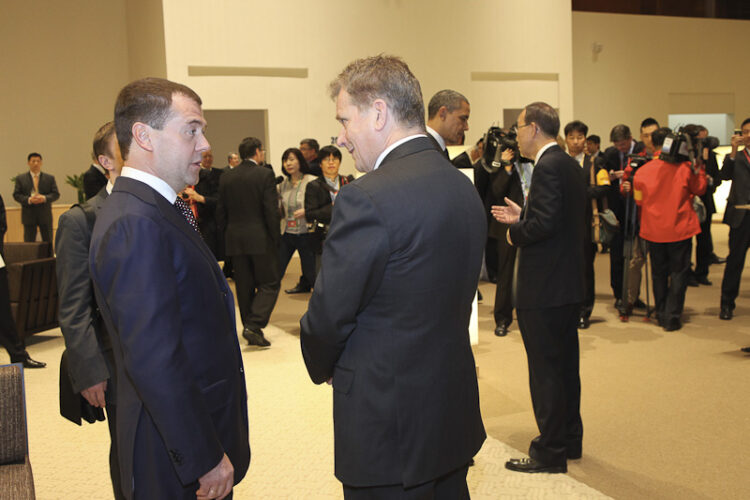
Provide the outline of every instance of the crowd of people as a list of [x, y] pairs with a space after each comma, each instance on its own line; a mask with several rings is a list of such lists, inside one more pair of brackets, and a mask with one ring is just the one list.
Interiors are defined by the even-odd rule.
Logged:
[[[610, 256], [610, 286], [622, 321], [646, 305], [640, 297], [642, 269], [650, 257], [655, 307], [648, 311], [666, 331], [680, 330], [686, 290], [691, 281], [707, 286], [708, 265], [722, 261], [713, 254], [710, 229], [714, 190], [723, 179], [733, 181], [724, 220], [730, 226], [729, 251], [721, 291], [721, 320], [731, 320], [750, 237], [750, 154], [750, 118], [744, 121], [720, 170], [705, 126], [691, 125], [672, 131], [649, 118], [641, 122], [639, 143], [624, 123], [612, 127], [609, 148], [578, 119], [562, 127], [555, 109], [542, 101], [526, 105], [510, 129], [496, 130], [450, 161], [447, 146], [464, 145], [470, 114], [469, 99], [455, 90], [441, 90], [429, 100], [426, 114], [419, 83], [402, 59], [382, 55], [351, 62], [329, 86], [341, 130], [335, 144], [349, 151], [362, 178], [340, 175], [341, 149], [306, 138], [280, 155], [282, 176], [275, 176], [260, 138], [245, 137], [222, 170], [214, 167], [199, 95], [184, 85], [157, 78], [138, 79], [119, 91], [113, 119], [94, 134], [92, 167], [84, 175], [87, 201], [61, 215], [56, 238], [60, 315], [72, 404], [107, 410], [111, 440], [110, 467], [115, 498], [226, 498], [249, 469], [250, 453], [244, 368], [235, 325], [235, 298], [225, 278], [234, 279], [243, 337], [251, 346], [270, 347], [265, 332], [292, 255], [300, 254], [301, 278], [287, 294], [312, 293], [300, 332], [302, 355], [312, 381], [333, 385], [336, 475], [343, 484], [345, 498], [467, 498], [466, 473], [486, 436], [479, 409], [479, 390], [467, 329], [481, 269], [497, 284], [494, 311], [497, 337], [507, 336], [515, 312], [528, 357], [530, 390], [539, 433], [530, 443], [529, 458], [511, 458], [505, 466], [512, 471], [561, 473], [582, 454], [578, 330], [588, 328], [594, 305], [594, 260], [600, 246]], [[41, 154], [28, 156], [29, 173], [17, 176], [15, 198], [24, 208], [25, 239], [50, 241], [49, 204], [59, 196], [53, 176], [41, 173]], [[27, 367], [40, 367], [18, 343], [4, 342]], [[0, 314], [7, 279], [0, 265]], [[691, 271], [692, 237], [698, 238], [695, 269]], [[472, 168], [474, 185], [457, 169]]]

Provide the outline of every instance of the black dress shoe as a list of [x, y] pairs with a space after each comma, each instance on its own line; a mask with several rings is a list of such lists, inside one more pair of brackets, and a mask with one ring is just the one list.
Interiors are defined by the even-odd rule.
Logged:
[[20, 362], [23, 364], [24, 368], [42, 368], [46, 367], [46, 363], [34, 360], [32, 358], [28, 357], [24, 359], [16, 362]]
[[483, 300], [483, 296], [480, 290], [478, 288], [477, 290], [477, 300], [478, 302], [482, 302]]
[[645, 303], [640, 299], [636, 299], [636, 300], [632, 307], [636, 308], [637, 309], [646, 309], [647, 307]]
[[508, 326], [506, 325], [498, 325], [495, 330], [495, 335], [499, 337], [502, 337], [507, 335], [508, 331]]
[[717, 256], [716, 254], [712, 254], [710, 263], [713, 264], [722, 264], [726, 263], [726, 258], [722, 258]]
[[544, 464], [532, 458], [523, 458], [521, 459], [510, 459], [505, 464], [506, 469], [519, 472], [530, 473], [538, 473], [542, 472], [549, 473], [567, 473], [567, 464], [556, 465]]
[[242, 333], [243, 338], [247, 340], [249, 345], [254, 345], [262, 347], [267, 347], [272, 344], [264, 337], [262, 330], [253, 330], [246, 327]]
[[589, 318], [585, 317], [581, 317], [579, 320], [578, 328], [581, 329], [585, 329], [589, 328], [590, 324], [590, 322]]
[[622, 309], [623, 303], [622, 299], [616, 298], [614, 305], [614, 306], [618, 311]]
[[693, 287], [698, 287], [698, 281], [695, 276], [691, 274], [688, 278], [688, 286]]
[[582, 452], [580, 448], [572, 449], [568, 448], [566, 451], [566, 458], [570, 460], [576, 460], [581, 458], [582, 456]]
[[682, 326], [681, 321], [677, 318], [672, 318], [666, 323], [667, 324], [663, 327], [665, 331], [675, 331], [680, 330]]
[[719, 318], [723, 320], [731, 320], [733, 316], [733, 314], [732, 310], [728, 307], [721, 307]]
[[307, 293], [311, 292], [311, 288], [297, 284], [294, 288], [285, 290], [285, 293], [290, 294], [294, 294]]
[[741, 351], [746, 353], [750, 353], [750, 347], [745, 347], [741, 348]]
[[695, 278], [697, 279], [695, 280], [700, 284], [709, 286], [713, 284], [712, 283], [707, 277], [703, 276]]

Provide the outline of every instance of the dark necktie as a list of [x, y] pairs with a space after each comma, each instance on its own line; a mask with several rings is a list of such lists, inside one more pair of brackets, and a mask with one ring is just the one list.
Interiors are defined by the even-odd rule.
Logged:
[[195, 216], [189, 206], [182, 198], [178, 196], [175, 202], [175, 206], [178, 210], [185, 218], [190, 225], [200, 234]]

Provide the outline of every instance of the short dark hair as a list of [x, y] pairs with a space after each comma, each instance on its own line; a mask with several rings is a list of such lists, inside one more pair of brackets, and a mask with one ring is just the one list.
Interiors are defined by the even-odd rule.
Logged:
[[237, 153], [231, 152], [229, 154], [228, 152], [227, 160], [230, 161], [231, 161], [232, 157], [233, 156]]
[[312, 138], [305, 138], [300, 141], [300, 145], [307, 145], [317, 153], [319, 152], [320, 147], [318, 141]]
[[329, 85], [329, 96], [335, 100], [341, 90], [345, 90], [351, 98], [351, 102], [362, 110], [376, 99], [384, 99], [394, 114], [397, 122], [410, 127], [417, 127], [424, 130], [424, 107], [420, 84], [407, 65], [400, 57], [381, 55], [356, 60], [349, 64]]
[[666, 127], [661, 127], [656, 130], [652, 132], [651, 137], [652, 142], [655, 147], [659, 147], [663, 145], [665, 138], [672, 132], [670, 128]]
[[38, 157], [41, 161], [42, 159], [42, 155], [36, 152], [31, 152], [33, 153], [29, 153], [27, 157], [27, 162], [28, 162], [34, 157]]
[[332, 156], [336, 158], [340, 161], [342, 160], [342, 155], [340, 150], [336, 147], [332, 145], [328, 145], [320, 149], [318, 153], [318, 158], [322, 160]]
[[610, 134], [610, 141], [614, 143], [619, 141], [628, 139], [632, 139], [632, 134], [628, 126], [623, 124], [618, 124], [613, 127]]
[[586, 138], [586, 141], [589, 142], [596, 143], [594, 144], [600, 145], [601, 143], [600, 137], [597, 135], [592, 134]]
[[648, 117], [641, 122], [640, 127], [641, 130], [646, 127], [655, 125], [659, 129], [659, 125], [658, 121], [651, 117]]
[[290, 177], [290, 175], [285, 169], [283, 164], [287, 158], [291, 155], [295, 156], [299, 162], [300, 167], [300, 171], [304, 174], [309, 174], [310, 170], [308, 165], [301, 151], [297, 148], [289, 148], [284, 151], [281, 158], [282, 166], [282, 172], [286, 177]]
[[588, 132], [588, 126], [579, 120], [575, 120], [565, 125], [564, 132], [565, 137], [572, 132], [579, 132], [586, 136]]
[[132, 127], [137, 122], [142, 122], [157, 130], [162, 129], [169, 115], [174, 94], [181, 94], [202, 106], [202, 100], [193, 90], [184, 85], [161, 78], [145, 78], [128, 83], [119, 93], [115, 105], [115, 127], [120, 148], [123, 159], [127, 158], [132, 140]]
[[251, 158], [256, 154], [257, 150], [262, 148], [262, 143], [259, 138], [253, 137], [245, 137], [241, 142], [238, 147], [239, 155], [242, 160], [247, 160]]
[[430, 100], [428, 106], [428, 119], [431, 119], [435, 117], [441, 107], [445, 106], [448, 112], [452, 112], [460, 108], [463, 102], [469, 103], [468, 99], [463, 95], [455, 90], [445, 89], [436, 93]]
[[545, 135], [551, 138], [556, 138], [559, 132], [560, 126], [559, 116], [553, 107], [544, 102], [535, 102], [528, 105], [524, 108], [526, 113], [525, 118], [526, 124], [535, 123]]
[[101, 126], [97, 131], [94, 136], [92, 148], [92, 157], [94, 161], [98, 163], [98, 155], [104, 155], [112, 158], [112, 152], [110, 149], [110, 140], [115, 133], [114, 121], [110, 121]]
[[750, 123], [750, 118], [746, 118], [742, 123], [740, 128], [744, 127], [745, 125]]

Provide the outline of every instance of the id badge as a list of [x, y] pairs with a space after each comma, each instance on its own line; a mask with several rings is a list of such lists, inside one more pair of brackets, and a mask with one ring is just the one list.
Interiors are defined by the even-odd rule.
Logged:
[[295, 219], [287, 219], [287, 228], [297, 228], [297, 220]]

